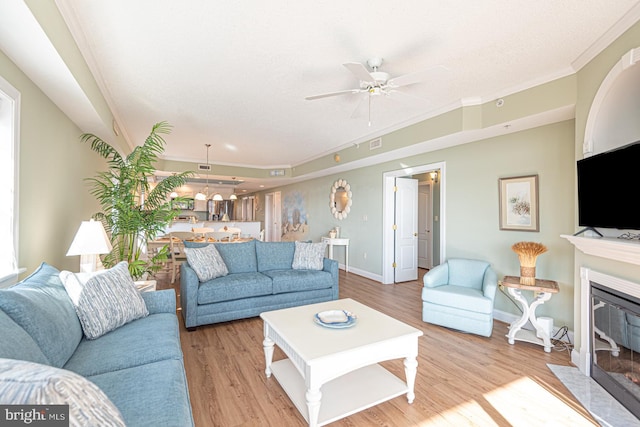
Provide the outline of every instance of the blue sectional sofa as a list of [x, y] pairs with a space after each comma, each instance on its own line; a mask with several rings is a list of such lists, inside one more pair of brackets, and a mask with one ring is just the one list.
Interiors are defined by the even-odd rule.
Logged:
[[[186, 262], [181, 264], [180, 284], [181, 290], [180, 295], [182, 311], [186, 327], [192, 330], [196, 326], [258, 316], [261, 312], [338, 299], [338, 262], [324, 257], [322, 270], [305, 270], [292, 268], [296, 247], [295, 242], [265, 242], [253, 240], [248, 242], [238, 243], [214, 243], [229, 271], [227, 275], [203, 282], [200, 282], [193, 268]], [[204, 244], [185, 242], [186, 247], [198, 247]]]
[[128, 427], [194, 426], [180, 343], [175, 293], [172, 289], [142, 293], [149, 315], [130, 322], [94, 340], [86, 339], [73, 305], [59, 277], [59, 271], [44, 262], [32, 275], [11, 288], [0, 290], [0, 359], [11, 359], [32, 362], [76, 373], [98, 386], [120, 412]]

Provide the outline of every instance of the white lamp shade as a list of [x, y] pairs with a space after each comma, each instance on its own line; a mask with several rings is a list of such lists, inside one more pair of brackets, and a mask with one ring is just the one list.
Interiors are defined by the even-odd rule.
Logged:
[[237, 197], [235, 193], [234, 193], [230, 195], [230, 200], [237, 200]]
[[104, 254], [108, 253], [112, 250], [112, 246], [101, 222], [92, 220], [88, 221], [83, 221], [80, 226], [68, 251], [66, 256]]
[[227, 213], [224, 213], [222, 218], [221, 221], [226, 222], [230, 221], [230, 219]]
[[223, 199], [223, 197], [218, 193], [216, 193], [212, 198], [212, 200], [217, 201], [222, 201]]
[[206, 200], [206, 195], [204, 193], [200, 192], [199, 192], [195, 195], [195, 199], [198, 200]]

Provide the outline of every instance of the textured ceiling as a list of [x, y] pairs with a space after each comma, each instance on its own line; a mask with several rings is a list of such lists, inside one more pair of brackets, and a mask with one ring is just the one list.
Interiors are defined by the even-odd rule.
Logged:
[[[174, 126], [165, 155], [168, 159], [204, 162], [206, 142], [211, 144], [211, 163], [267, 168], [295, 166], [318, 157], [469, 102], [483, 102], [575, 72], [588, 59], [598, 41], [636, 5], [638, 0], [482, 0], [412, 0], [397, 2], [374, 0], [331, 1], [283, 0], [276, 1], [248, 0], [235, 2], [155, 0], [55, 0], [114, 113], [122, 132], [132, 145], [143, 141], [153, 124], [164, 119]], [[385, 59], [380, 70], [390, 73], [392, 77], [441, 65], [449, 71], [431, 74], [431, 80], [404, 88], [416, 101], [407, 103], [402, 99], [374, 97], [371, 109], [372, 123], [369, 127], [366, 94], [353, 94], [307, 101], [306, 96], [358, 87], [358, 81], [341, 63], [366, 61], [376, 55]]]

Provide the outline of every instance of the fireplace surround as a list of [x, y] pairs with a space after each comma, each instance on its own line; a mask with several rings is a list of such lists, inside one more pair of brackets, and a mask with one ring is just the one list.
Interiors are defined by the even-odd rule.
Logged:
[[[593, 359], [603, 361], [608, 358], [616, 358], [614, 345], [618, 346], [620, 351], [625, 343], [620, 337], [616, 337], [616, 332], [609, 331], [612, 336], [604, 334], [612, 340], [610, 341], [596, 333], [592, 327], [596, 318], [604, 315], [609, 309], [604, 307], [595, 308], [594, 315], [594, 307], [601, 303], [601, 299], [609, 296], [596, 293], [597, 301], [593, 305], [592, 284], [596, 284], [596, 288], [625, 299], [634, 302], [640, 302], [640, 284], [607, 274], [585, 267], [580, 267], [580, 296], [579, 309], [580, 337], [579, 346], [572, 351], [571, 360], [584, 375], [593, 377], [595, 381], [602, 385], [603, 372], [597, 372], [594, 377], [592, 372], [599, 370], [593, 367], [594, 363]], [[611, 395], [626, 407], [633, 406], [633, 400], [630, 406], [617, 395]], [[596, 326], [606, 330], [607, 326], [598, 320]], [[597, 357], [592, 357], [592, 350], [596, 346]], [[636, 417], [640, 416], [639, 412], [633, 412], [633, 409], [629, 409]], [[608, 346], [608, 351], [600, 348]], [[611, 316], [620, 316], [620, 313], [616, 313]], [[614, 300], [614, 304], [619, 303], [618, 299]], [[606, 390], [611, 394], [610, 390]]]
[[591, 362], [590, 371], [591, 377], [638, 418], [640, 418], [640, 299], [623, 293], [595, 282], [591, 281], [590, 286], [592, 321], [590, 325], [591, 337]]

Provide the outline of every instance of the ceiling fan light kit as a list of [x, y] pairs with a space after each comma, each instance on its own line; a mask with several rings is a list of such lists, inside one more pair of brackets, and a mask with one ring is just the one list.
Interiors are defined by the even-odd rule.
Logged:
[[368, 123], [371, 127], [371, 97], [383, 95], [393, 97], [407, 95], [395, 90], [398, 88], [422, 82], [429, 79], [430, 72], [436, 69], [446, 69], [440, 66], [425, 70], [402, 75], [397, 77], [391, 78], [390, 74], [378, 70], [384, 60], [380, 57], [375, 57], [368, 60], [367, 64], [371, 71], [368, 70], [366, 66], [361, 63], [351, 62], [342, 64], [359, 80], [359, 87], [355, 89], [349, 89], [309, 96], [304, 99], [309, 100], [315, 100], [323, 98], [352, 94], [366, 93], [368, 105]]

